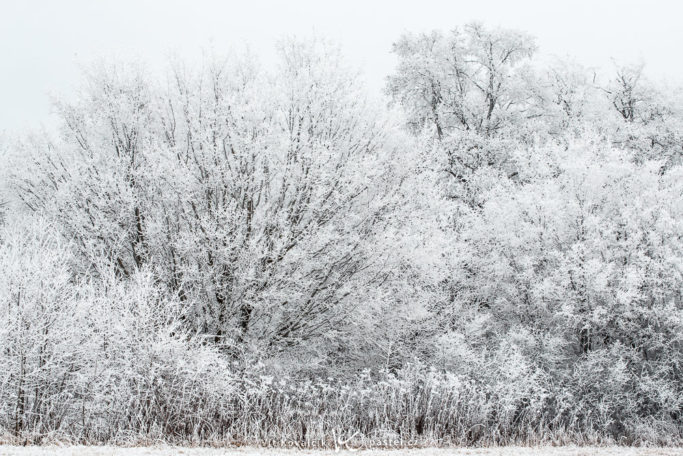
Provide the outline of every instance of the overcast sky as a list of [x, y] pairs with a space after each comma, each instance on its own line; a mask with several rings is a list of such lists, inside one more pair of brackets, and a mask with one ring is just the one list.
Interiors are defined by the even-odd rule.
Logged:
[[97, 58], [144, 59], [152, 68], [161, 66], [170, 53], [191, 57], [201, 56], [202, 50], [212, 46], [217, 51], [247, 44], [266, 62], [274, 58], [274, 45], [278, 38], [289, 35], [301, 36], [322, 35], [338, 41], [349, 61], [363, 69], [370, 90], [378, 92], [395, 62], [390, 52], [392, 42], [404, 31], [445, 30], [477, 19], [490, 26], [502, 26], [524, 30], [536, 36], [542, 53], [546, 55], [570, 55], [586, 65], [609, 64], [611, 57], [624, 61], [645, 60], [647, 75], [683, 84], [683, 33], [680, 0], [536, 0], [516, 1], [348, 0], [326, 1], [320, 0], [252, 1], [184, 0], [58, 0], [0, 0], [0, 130], [14, 131], [54, 124], [51, 115], [50, 95], [67, 96], [79, 82], [81, 68]]

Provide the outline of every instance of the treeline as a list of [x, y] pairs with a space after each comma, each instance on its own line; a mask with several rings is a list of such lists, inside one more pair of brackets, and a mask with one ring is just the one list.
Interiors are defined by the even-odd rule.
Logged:
[[134, 65], [101, 65], [88, 72], [78, 98], [55, 106], [63, 122], [59, 138], [44, 134], [0, 144], [4, 157], [0, 242], [0, 438], [11, 441], [227, 443], [317, 447], [328, 446], [481, 445], [555, 443], [681, 444], [683, 437], [683, 116], [680, 92], [646, 80], [642, 65], [618, 66], [612, 74], [600, 74], [569, 61], [539, 64], [534, 39], [523, 33], [470, 24], [447, 33], [404, 34], [393, 47], [399, 65], [387, 81], [386, 99], [372, 99], [333, 46], [321, 41], [282, 41], [278, 68], [267, 72], [248, 54], [215, 59], [199, 68], [173, 61], [164, 79], [153, 78]]

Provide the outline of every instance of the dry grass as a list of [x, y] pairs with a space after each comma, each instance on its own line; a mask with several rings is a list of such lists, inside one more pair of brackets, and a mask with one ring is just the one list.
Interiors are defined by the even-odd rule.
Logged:
[[216, 456], [220, 455], [231, 456], [274, 456], [278, 455], [295, 456], [352, 455], [375, 456], [531, 456], [683, 456], [683, 448], [652, 448], [614, 447], [578, 447], [574, 446], [558, 447], [511, 447], [438, 449], [390, 450], [337, 451], [333, 450], [320, 451], [250, 448], [220, 449], [213, 448], [159, 447], [141, 447], [129, 448], [106, 446], [87, 447], [83, 446], [44, 446], [40, 447], [32, 446], [21, 447], [13, 446], [0, 446], [0, 456], [45, 456], [49, 455], [62, 456], [158, 456], [174, 455], [195, 456]]

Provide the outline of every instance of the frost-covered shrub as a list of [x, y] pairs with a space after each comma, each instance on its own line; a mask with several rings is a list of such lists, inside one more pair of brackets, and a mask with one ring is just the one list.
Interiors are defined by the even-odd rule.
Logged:
[[232, 393], [230, 365], [212, 347], [186, 333], [180, 323], [184, 312], [177, 301], [163, 295], [150, 274], [141, 272], [130, 281], [122, 282], [112, 275], [94, 281], [88, 277], [74, 277], [69, 271], [71, 252], [49, 223], [39, 220], [29, 226], [3, 230], [0, 244], [0, 428], [18, 438], [38, 439], [54, 436], [91, 441], [141, 437], [150, 438], [168, 435], [199, 436], [214, 432], [215, 420], [226, 415], [226, 397]]

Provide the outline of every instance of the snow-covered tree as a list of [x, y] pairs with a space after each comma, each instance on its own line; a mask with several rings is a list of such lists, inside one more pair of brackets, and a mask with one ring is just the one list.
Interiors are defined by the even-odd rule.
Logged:
[[374, 286], [388, 253], [372, 246], [388, 219], [386, 211], [403, 172], [398, 146], [388, 143], [385, 119], [367, 103], [355, 74], [344, 66], [336, 50], [323, 43], [288, 41], [280, 46], [282, 61], [276, 75], [265, 74], [250, 60], [211, 64], [198, 73], [176, 65], [165, 88], [156, 86], [141, 72], [111, 67], [92, 74], [80, 104], [61, 106], [65, 125], [64, 140], [39, 162], [35, 171], [22, 184], [24, 200], [32, 208], [50, 213], [61, 225], [64, 235], [75, 240], [81, 269], [89, 272], [101, 257], [110, 259], [124, 278], [147, 266], [173, 292], [195, 306], [189, 322], [201, 333], [238, 351], [255, 349], [256, 353], [275, 353], [294, 346], [317, 350], [316, 344], [300, 345], [305, 341], [329, 339], [331, 334], [343, 333], [351, 316], [363, 310], [363, 294]]
[[532, 38], [524, 33], [506, 29], [488, 29], [476, 22], [456, 29], [445, 35], [437, 31], [419, 35], [405, 34], [394, 44], [393, 51], [400, 58], [396, 74], [389, 78], [388, 91], [407, 110], [410, 126], [418, 132], [426, 126], [434, 131], [438, 138], [456, 130], [477, 132], [486, 136], [493, 135], [524, 114], [526, 103], [529, 95], [523, 91], [520, 76], [520, 67], [534, 54], [536, 47]]

